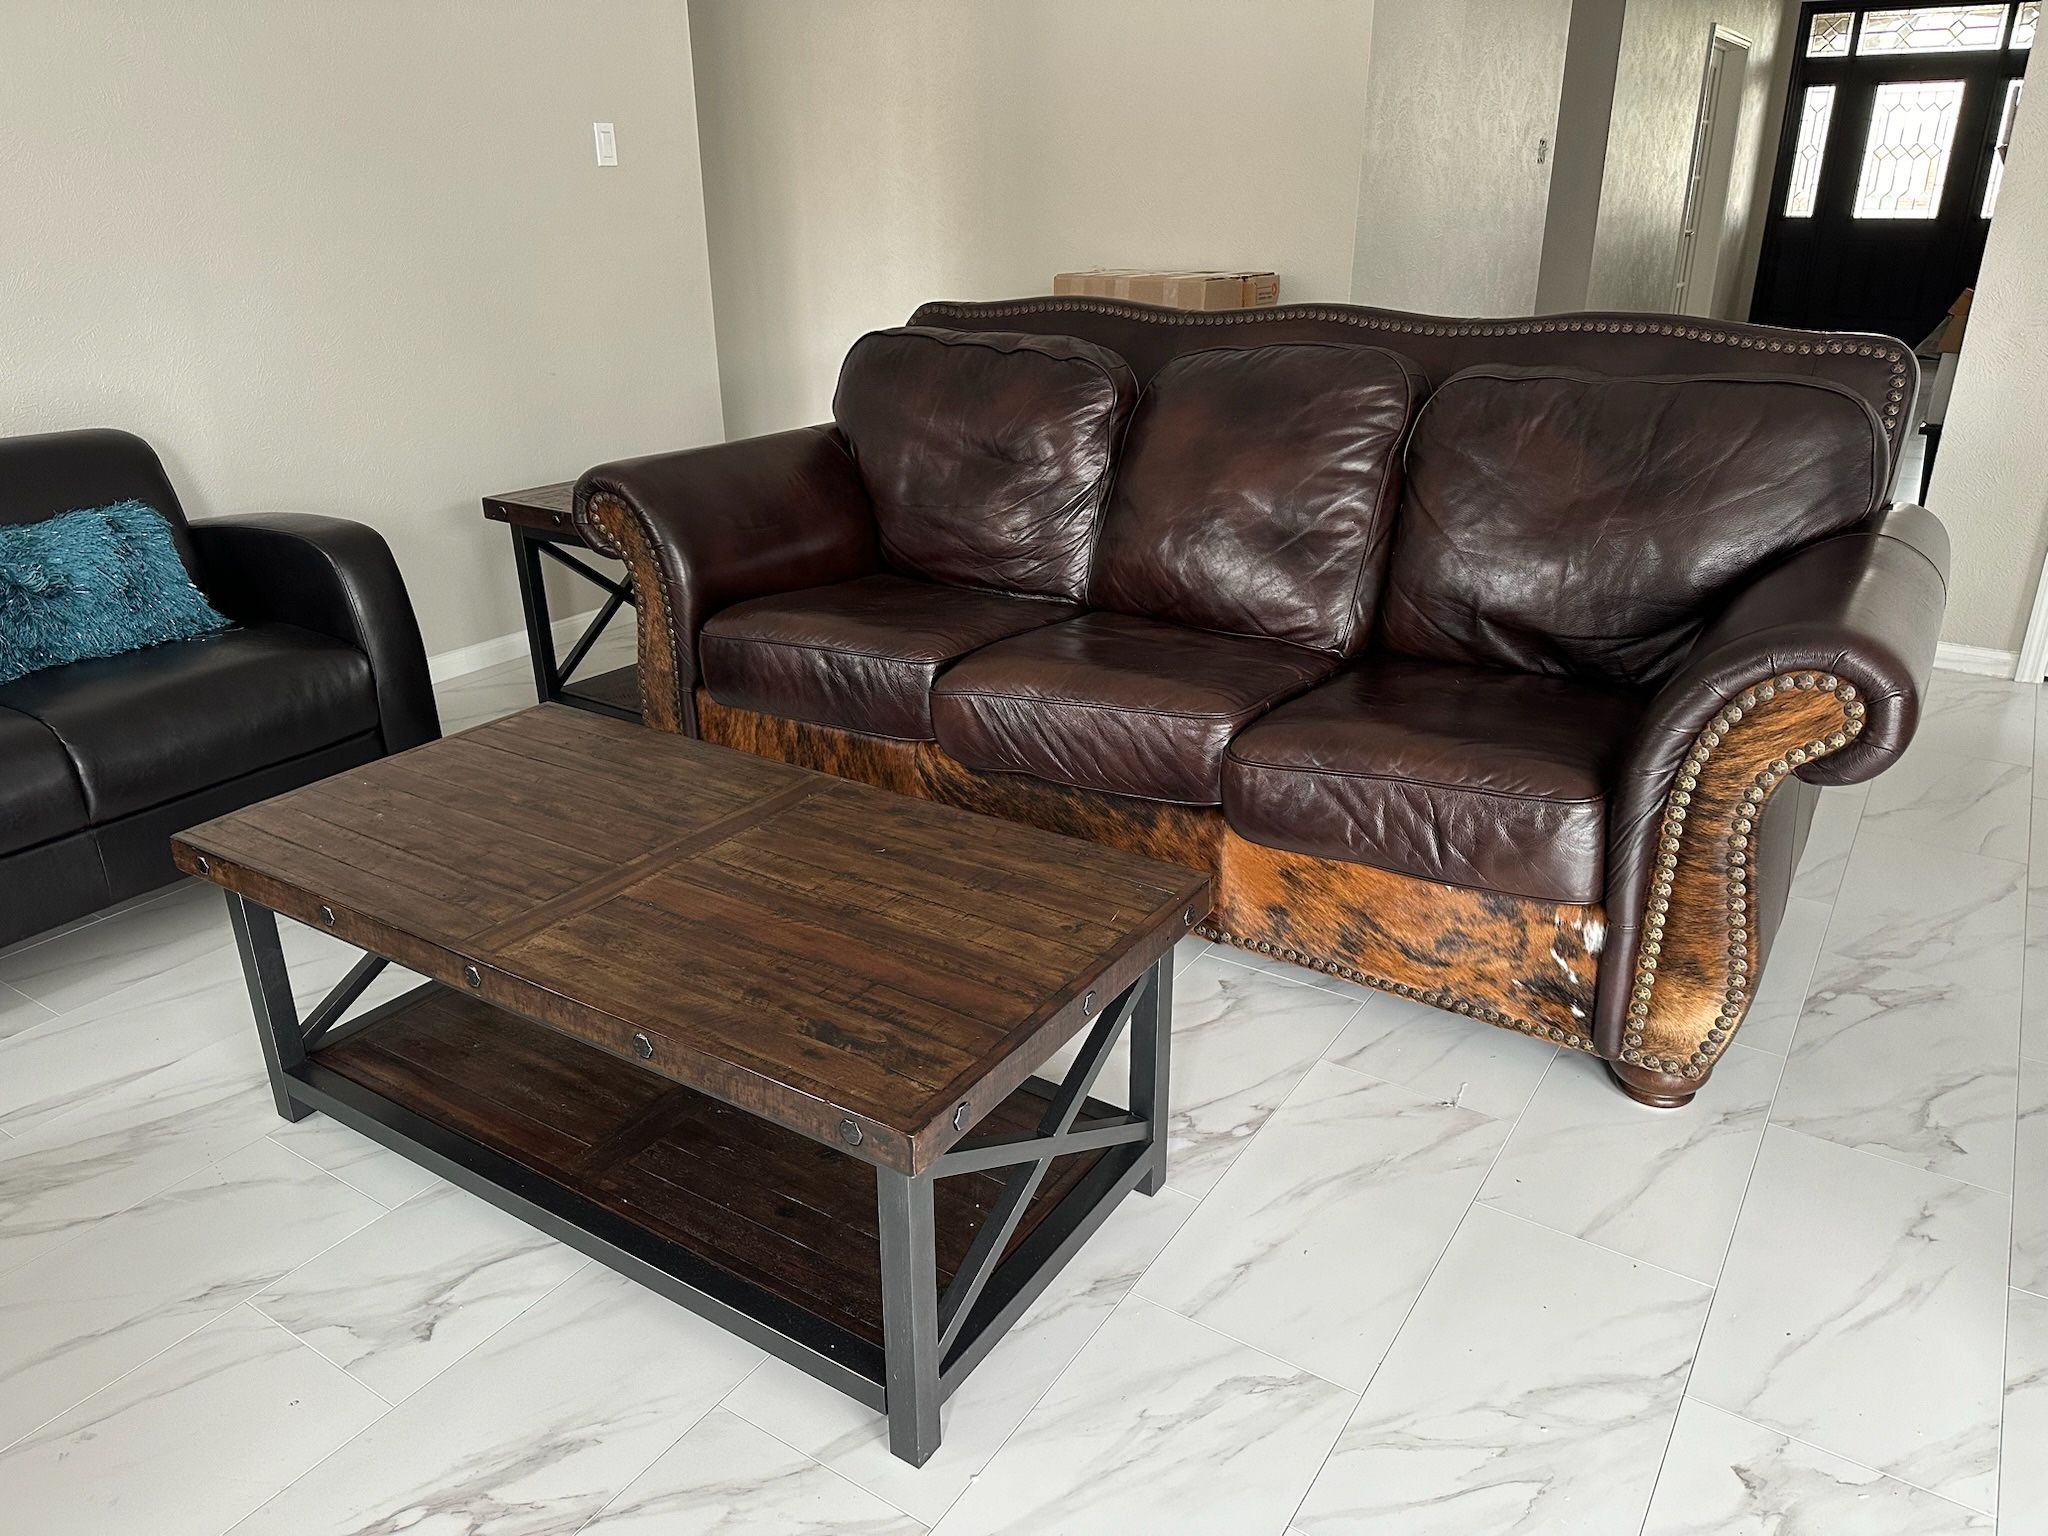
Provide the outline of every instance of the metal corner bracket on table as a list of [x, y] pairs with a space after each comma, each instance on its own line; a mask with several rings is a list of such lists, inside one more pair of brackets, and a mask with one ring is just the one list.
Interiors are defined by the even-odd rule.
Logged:
[[[922, 1466], [940, 1445], [940, 1406], [1132, 1189], [1155, 1195], [1166, 1183], [1172, 949], [1102, 1009], [1059, 1083], [1032, 1077], [1025, 1086], [1047, 1102], [1035, 1132], [962, 1140], [916, 1175], [876, 1166], [883, 1348], [750, 1283], [481, 1144], [320, 1065], [312, 1052], [363, 1030], [444, 985], [435, 980], [343, 1023], [343, 1016], [389, 961], [368, 953], [302, 1021], [291, 987], [275, 912], [231, 890], [225, 896], [278, 1112], [292, 1122], [317, 1109], [887, 1415], [892, 1454]], [[941, 1292], [936, 1260], [933, 1190], [939, 1178], [1010, 1169], [958, 1269]], [[1054, 1158], [1082, 1152], [1100, 1154], [1084, 1176], [1012, 1248], [1011, 1241]], [[1129, 1108], [1122, 1112], [1089, 1097], [1118, 1041], [1130, 1035]]]

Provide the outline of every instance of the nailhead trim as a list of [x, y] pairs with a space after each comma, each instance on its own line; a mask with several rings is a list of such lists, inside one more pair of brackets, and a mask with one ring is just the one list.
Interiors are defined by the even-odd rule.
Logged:
[[[1655, 873], [1639, 942], [1622, 1056], [1625, 1062], [1691, 1079], [1703, 1078], [1746, 1012], [1750, 966], [1749, 848], [1761, 805], [1795, 767], [1839, 749], [1861, 732], [1867, 713], [1853, 686], [1828, 673], [1798, 672], [1781, 675], [1743, 691], [1708, 722], [1689, 751], [1666, 803]], [[1673, 877], [1692, 795], [1708, 759], [1738, 723], [1783, 690], [1832, 692], [1843, 705], [1844, 727], [1778, 756], [1759, 772], [1737, 802], [1727, 833], [1726, 981], [1717, 1020], [1698, 1049], [1685, 1061], [1642, 1051], [1642, 1028], [1648, 1016], [1667, 921]]]
[[[1882, 415], [1885, 433], [1896, 447], [1902, 423], [1908, 355], [1903, 348], [1868, 338], [1796, 339], [1799, 333], [1777, 333], [1762, 327], [1742, 331], [1649, 317], [1564, 316], [1505, 321], [1451, 320], [1369, 313], [1314, 305], [1290, 305], [1251, 310], [1179, 313], [1168, 323], [1180, 327], [1256, 324], [1281, 319], [1303, 319], [1389, 333], [1431, 336], [1506, 336], [1563, 332], [1660, 335], [1747, 350], [1800, 356], [1848, 355], [1872, 358], [1888, 366], [1891, 374]], [[920, 314], [965, 319], [982, 319], [1038, 313], [1089, 313], [1157, 323], [1160, 318], [1133, 304], [1079, 297], [1038, 299], [1004, 304], [927, 304]]]
[[1369, 974], [1323, 957], [1313, 956], [1267, 941], [1239, 936], [1206, 922], [1193, 931], [1201, 938], [1225, 943], [1369, 987], [1593, 1054], [1591, 1038], [1557, 1025], [1521, 1019], [1489, 1005], [1457, 996], [1446, 989], [1426, 989]]

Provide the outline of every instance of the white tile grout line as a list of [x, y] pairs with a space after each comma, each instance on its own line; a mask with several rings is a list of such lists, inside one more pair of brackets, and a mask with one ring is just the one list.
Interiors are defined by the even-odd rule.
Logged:
[[[1806, 994], [1780, 1060], [1780, 1067], [1758, 1131], [1749, 1171], [1715, 1271], [1716, 1277], [1694, 1344], [1674, 1410], [1664, 1449], [1659, 1456], [1656, 1475], [1651, 1481], [1638, 1532], [1645, 1530], [1668, 1462], [1678, 1423], [1678, 1417], [1690, 1392], [1690, 1382], [1710, 1326], [1714, 1309], [1719, 1301], [1719, 1285], [1725, 1274], [1726, 1261], [1746, 1210], [1764, 1145], [1772, 1126], [1771, 1118], [1797, 1043], [1798, 1035], [1811, 994], [1811, 973]], [[1840, 892], [1839, 885], [1829, 899], [1830, 914], [1814, 964], [1817, 970], [1819, 954], [1825, 952], [1827, 936], [1832, 929]], [[1843, 856], [1844, 879], [1862, 829], [1862, 814], [1859, 806], [1857, 827]]]
[[[384, 1411], [388, 1412], [401, 1399], [392, 1399], [347, 1369], [344, 1365], [328, 1356], [309, 1340], [299, 1335], [257, 1305], [257, 1297], [268, 1293], [267, 1290], [246, 1299], [236, 1308], [221, 1316], [230, 1316], [234, 1310], [246, 1308], [268, 1325], [283, 1334], [299, 1347], [306, 1350], [334, 1370], [384, 1404]], [[284, 1490], [280, 1488], [267, 1497], [264, 1502]], [[380, 1412], [375, 1418], [380, 1419], [385, 1415]], [[254, 1513], [253, 1509], [247, 1513]]]
[[1915, 1490], [1969, 1515], [1986, 1516], [1987, 1512], [1896, 1474], [1860, 1461], [1813, 1441], [1764, 1424], [1706, 1399], [1688, 1398], [1681, 1401], [1692, 1401], [1750, 1426], [1761, 1432], [1807, 1448], [1829, 1458], [1858, 1468], [1875, 1476]]
[[1474, 1200], [1473, 1209], [1486, 1209], [1493, 1215], [1513, 1220], [1559, 1237], [1563, 1237], [1637, 1266], [1657, 1272], [1708, 1292], [1716, 1290], [1717, 1282], [1704, 1281], [1657, 1263], [1568, 1231], [1520, 1212], [1486, 1204], [1483, 1200]]
[[762, 1360], [699, 1415], [658, 1455], [609, 1497], [603, 1506], [575, 1528], [580, 1533], [603, 1517], [633, 1485], [715, 1412], [723, 1412], [736, 1421], [772, 1440], [827, 1475], [899, 1514], [922, 1532], [930, 1528], [895, 1502], [788, 1442], [782, 1436], [725, 1406], [726, 1401], [772, 1359], [764, 1352]]
[[1487, 1169], [1474, 1186], [1474, 1192], [1457, 1224], [1432, 1263], [1428, 1275], [1416, 1292], [1375, 1367], [1360, 1390], [1353, 1409], [1307, 1483], [1282, 1529], [1291, 1531], [1309, 1497], [1362, 1405], [1363, 1401], [1384, 1365], [1385, 1360], [1399, 1344], [1401, 1336], [1412, 1319], [1413, 1314], [1441, 1266], [1443, 1258], [1465, 1225], [1506, 1149], [1522, 1122], [1529, 1104], [1533, 1102], [1562, 1054], [1561, 1050], [1545, 1063], [1544, 1071], [1503, 1137]]
[[[227, 1306], [203, 1319], [134, 1365], [117, 1373], [70, 1402], [56, 1412], [48, 1416], [23, 1434], [0, 1445], [0, 1457], [23, 1442], [22, 1441], [39, 1432], [64, 1414], [71, 1411], [95, 1395], [140, 1370], [209, 1326], [238, 1307], [249, 1303], [255, 1295], [263, 1293], [300, 1269], [313, 1262], [364, 1229], [388, 1211], [380, 1210], [378, 1215], [350, 1230], [288, 1270], [282, 1272], [265, 1284], [256, 1288]], [[166, 1189], [176, 1188], [204, 1170], [195, 1170]], [[351, 1193], [365, 1199], [369, 1198], [337, 1178], [334, 1182], [341, 1183]], [[328, 1178], [335, 1177], [323, 1169], [317, 1169], [317, 1165], [311, 1165]], [[156, 1196], [146, 1197], [152, 1199], [161, 1197], [166, 1191], [159, 1191]], [[59, 1247], [69, 1247], [69, 1242]], [[215, 1161], [209, 1158], [209, 1166]], [[38, 1260], [47, 1255], [38, 1255]]]
[[[571, 1270], [552, 1286], [538, 1295], [525, 1307], [508, 1319], [498, 1328], [479, 1340], [455, 1359], [451, 1361], [429, 1381], [437, 1380], [447, 1372], [460, 1364], [489, 1342], [541, 1304], [549, 1297], [580, 1274], [592, 1261], [586, 1260]], [[402, 1400], [400, 1404], [395, 1404], [383, 1414], [372, 1420], [353, 1435], [341, 1442], [296, 1478], [271, 1494], [254, 1510], [250, 1511], [250, 1515], [254, 1515], [315, 1473], [319, 1468], [364, 1435], [368, 1433], [379, 1425], [406, 1400]], [[290, 1276], [287, 1274], [272, 1282], [273, 1286], [280, 1284]], [[416, 1389], [411, 1395], [415, 1396], [429, 1383], [423, 1383], [421, 1387]], [[305, 1262], [311, 1263], [321, 1255], [315, 1255]], [[298, 1269], [294, 1269], [291, 1273], [296, 1273]], [[244, 1516], [244, 1522], [250, 1517]], [[322, 1250], [323, 1254], [329, 1250]], [[303, 1264], [297, 1268], [304, 1268]], [[364, 1230], [358, 1227], [357, 1231]]]

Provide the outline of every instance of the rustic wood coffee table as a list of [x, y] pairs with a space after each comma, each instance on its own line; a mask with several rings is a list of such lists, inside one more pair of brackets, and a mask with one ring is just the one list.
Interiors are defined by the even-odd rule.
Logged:
[[[1172, 947], [1209, 909], [1206, 875], [554, 705], [545, 705], [219, 818], [175, 840], [180, 868], [224, 886], [279, 1110], [289, 1120], [318, 1108], [888, 1414], [892, 1450], [919, 1464], [938, 1446], [940, 1404], [1129, 1190], [1164, 1181]], [[275, 913], [326, 929], [368, 953], [302, 1021], [287, 976]], [[340, 1022], [387, 960], [434, 978], [400, 998]], [[1132, 1036], [1128, 1110], [1089, 1097], [1125, 1029]], [[1032, 1075], [1061, 1045], [1087, 1030], [1074, 1065], [1057, 1084]]]

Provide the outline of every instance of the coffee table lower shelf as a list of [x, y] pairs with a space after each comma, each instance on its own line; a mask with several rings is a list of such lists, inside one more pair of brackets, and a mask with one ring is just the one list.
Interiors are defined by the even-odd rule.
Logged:
[[[876, 1168], [440, 983], [428, 983], [352, 1021], [302, 1061], [280, 1070], [292, 1102], [323, 1112], [880, 1411], [888, 1408]], [[1148, 1142], [1129, 1139], [1055, 1157], [939, 1366], [940, 1397], [950, 1393], [1148, 1169]], [[935, 1179], [932, 1196], [933, 1247], [940, 1292], [970, 1257], [975, 1236], [1003, 1194], [1006, 1168], [997, 1164]], [[1031, 1136], [1057, 1089], [1035, 1078], [974, 1127], [980, 1136]], [[1073, 1129], [1128, 1127], [1128, 1112], [1089, 1098]]]

